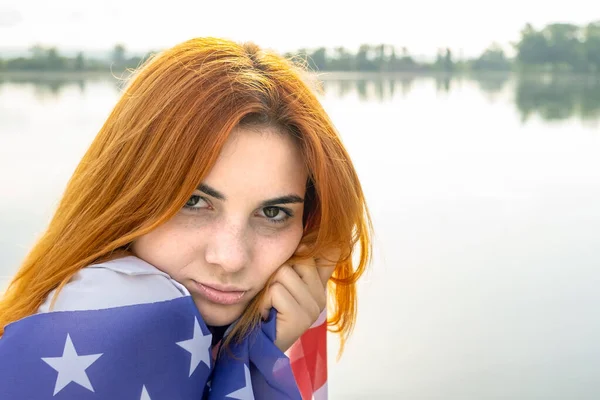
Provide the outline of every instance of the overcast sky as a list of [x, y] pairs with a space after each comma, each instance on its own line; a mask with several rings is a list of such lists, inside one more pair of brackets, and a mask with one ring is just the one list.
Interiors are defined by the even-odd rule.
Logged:
[[433, 55], [438, 47], [450, 47], [458, 54], [462, 51], [465, 56], [477, 55], [493, 41], [506, 45], [517, 38], [520, 30], [527, 21], [539, 28], [550, 22], [569, 22], [583, 24], [600, 19], [600, 1], [578, 0], [554, 2], [538, 0], [509, 1], [502, 3], [477, 0], [427, 0], [404, 2], [372, 0], [362, 2], [317, 0], [285, 1], [249, 0], [204, 1], [198, 0], [167, 0], [155, 3], [148, 0], [111, 0], [93, 1], [71, 0], [0, 0], [0, 47], [28, 47], [35, 43], [57, 46], [63, 49], [110, 49], [119, 41], [132, 50], [161, 49], [196, 36], [219, 36], [241, 41], [252, 40], [260, 45], [282, 51], [294, 50], [301, 47], [344, 46], [355, 50], [362, 43], [386, 43], [407, 47], [411, 53], [419, 55]]

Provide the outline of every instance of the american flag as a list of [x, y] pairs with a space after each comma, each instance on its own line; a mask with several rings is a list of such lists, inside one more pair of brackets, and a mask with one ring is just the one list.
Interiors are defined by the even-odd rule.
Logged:
[[8, 325], [0, 341], [0, 400], [40, 400], [45, 399], [68, 400], [106, 399], [117, 400], [282, 399], [323, 400], [327, 398], [326, 337], [324, 316], [293, 345], [286, 356], [274, 345], [275, 331], [275, 309], [271, 313], [270, 318], [242, 341], [220, 352], [215, 361], [211, 355], [211, 335], [190, 296], [184, 296], [170, 300], [99, 309], [48, 312], [32, 315]]

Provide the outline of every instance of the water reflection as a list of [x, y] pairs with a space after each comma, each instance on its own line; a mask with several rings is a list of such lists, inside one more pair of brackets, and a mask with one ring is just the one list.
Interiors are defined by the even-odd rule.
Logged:
[[104, 82], [113, 86], [116, 93], [123, 87], [123, 82], [115, 77], [105, 74], [84, 74], [80, 75], [66, 74], [53, 74], [34, 76], [30, 74], [0, 74], [0, 90], [4, 84], [29, 85], [33, 85], [36, 98], [42, 99], [53, 98], [58, 98], [63, 92], [67, 88], [74, 86], [78, 88], [80, 93], [84, 94], [89, 83], [96, 82]]
[[450, 92], [451, 88], [451, 83], [454, 77], [450, 75], [442, 75], [440, 76], [436, 76], [435, 78], [436, 90], [438, 93], [446, 93]]
[[476, 82], [480, 90], [485, 93], [493, 97], [497, 95], [502, 92], [511, 78], [511, 74], [507, 72], [496, 72], [494, 73], [478, 73], [470, 75], [470, 78]]
[[[528, 122], [531, 117], [535, 115], [547, 122], [559, 121], [575, 118], [585, 121], [600, 121], [600, 76], [581, 76], [559, 75], [542, 76], [536, 75], [512, 75], [508, 73], [489, 73], [485, 74], [474, 74], [466, 76], [452, 75], [419, 76], [392, 78], [377, 77], [358, 79], [330, 79], [324, 83], [325, 91], [333, 93], [342, 98], [355, 92], [361, 101], [370, 102], [383, 102], [392, 100], [395, 96], [410, 97], [414, 81], [433, 81], [436, 93], [442, 95], [459, 89], [463, 80], [472, 81], [486, 98], [494, 100], [508, 88], [511, 92], [508, 97], [514, 102], [522, 123]], [[398, 86], [402, 87], [400, 91], [396, 90]]]
[[346, 78], [334, 78], [328, 77], [324, 80], [323, 85], [326, 93], [330, 93], [335, 95], [341, 99], [349, 95], [356, 94], [360, 101], [371, 102], [382, 102], [392, 100], [395, 96], [399, 94], [404, 98], [411, 90], [413, 81], [419, 77], [415, 76], [407, 76], [390, 78], [374, 76], [368, 78], [356, 76], [350, 79]]
[[85, 93], [86, 80], [60, 77], [51, 78], [39, 77], [34, 77], [12, 76], [7, 77], [0, 76], [0, 89], [4, 84], [11, 83], [21, 85], [33, 85], [34, 89], [35, 97], [39, 99], [58, 98], [66, 87], [73, 86], [78, 86], [81, 93]]
[[551, 75], [538, 77], [529, 76], [519, 77], [515, 90], [515, 102], [523, 122], [527, 121], [531, 116], [535, 114], [547, 121], [564, 120], [572, 117], [576, 117], [584, 121], [596, 121], [600, 119], [600, 77], [586, 76]]
[[[551, 76], [513, 75], [506, 73], [483, 73], [465, 76], [451, 75], [420, 76], [416, 75], [386, 76], [374, 75], [370, 76], [356, 75], [348, 77], [329, 76], [323, 79], [324, 92], [340, 98], [355, 96], [362, 102], [387, 102], [399, 97], [404, 98], [411, 96], [415, 81], [431, 83], [438, 95], [460, 90], [463, 80], [475, 83], [480, 92], [488, 99], [494, 99], [510, 87], [509, 98], [513, 101], [522, 123], [527, 123], [534, 115], [549, 122], [575, 118], [585, 121], [600, 121], [600, 77], [560, 75]], [[122, 89], [123, 81], [109, 75], [77, 77], [61, 76], [0, 76], [0, 90], [5, 83], [33, 85], [36, 98], [43, 100], [60, 96], [64, 88], [75, 85], [82, 94], [86, 92], [86, 85], [93, 81], [104, 81], [112, 86], [117, 94]]]

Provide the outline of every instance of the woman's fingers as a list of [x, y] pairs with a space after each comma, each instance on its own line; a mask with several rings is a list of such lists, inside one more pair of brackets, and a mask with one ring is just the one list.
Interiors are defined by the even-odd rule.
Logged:
[[[308, 316], [317, 318], [323, 308], [320, 308], [319, 299], [314, 297], [314, 294], [319, 294], [318, 287], [316, 289], [313, 287], [315, 283], [322, 287], [317, 277], [312, 279], [313, 283], [312, 285], [308, 284], [298, 273], [296, 269], [289, 266], [289, 265], [285, 265], [279, 269], [275, 277], [275, 281], [282, 284], [285, 289], [289, 292], [300, 307], [301, 307]], [[306, 266], [306, 272], [309, 273], [308, 268], [311, 267]], [[312, 267], [314, 276], [314, 271], [315, 267]], [[310, 277], [306, 278], [310, 281]]]
[[[261, 316], [266, 320], [272, 307], [276, 309], [279, 314], [296, 313], [300, 312], [304, 313], [310, 317], [318, 316], [324, 305], [325, 292], [317, 272], [315, 266], [305, 266], [302, 268], [305, 279], [300, 276], [295, 268], [293, 268], [288, 265], [283, 265], [276, 273], [272, 284], [268, 289], [261, 307]], [[280, 293], [283, 291], [287, 293]]]
[[275, 282], [269, 287], [269, 292], [272, 299], [273, 307], [277, 309], [277, 317], [275, 345], [283, 352], [287, 351], [293, 344], [313, 323], [312, 317], [307, 314], [305, 308], [300, 304], [296, 300], [287, 288], [281, 282]]
[[326, 303], [326, 285], [323, 284], [318, 271], [314, 259], [303, 261], [303, 264], [296, 264], [292, 267], [295, 272], [305, 284], [313, 299], [315, 299], [320, 311], [324, 310]]
[[326, 253], [319, 259], [306, 259], [293, 266], [285, 264], [279, 268], [273, 277], [271, 285], [267, 288], [265, 297], [261, 307], [261, 312], [263, 319], [267, 320], [271, 308], [275, 308], [277, 312], [276, 338], [275, 343], [282, 351], [286, 351], [318, 318], [322, 311], [326, 306], [327, 295], [326, 290], [327, 282], [333, 273], [341, 255], [341, 250], [333, 249]]

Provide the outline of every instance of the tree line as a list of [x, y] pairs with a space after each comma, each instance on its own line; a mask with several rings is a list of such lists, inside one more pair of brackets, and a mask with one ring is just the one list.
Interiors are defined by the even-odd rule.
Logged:
[[40, 45], [36, 45], [29, 49], [30, 57], [21, 57], [4, 60], [0, 57], [0, 71], [55, 71], [59, 72], [68, 71], [76, 72], [91, 71], [105, 71], [110, 67], [114, 69], [119, 69], [134, 68], [141, 64], [145, 58], [151, 54], [149, 53], [143, 57], [137, 56], [132, 56], [128, 57], [125, 46], [121, 44], [116, 44], [113, 49], [108, 60], [102, 59], [86, 58], [83, 51], [78, 52], [75, 57], [69, 57], [61, 55], [56, 47], [45, 47]]
[[[494, 70], [498, 71], [521, 70], [551, 71], [600, 72], [600, 20], [583, 26], [565, 23], [552, 23], [538, 30], [528, 23], [521, 31], [519, 40], [511, 45], [514, 51], [514, 57], [509, 57], [503, 47], [495, 42], [479, 56], [472, 59], [462, 59], [453, 54], [450, 48], [439, 49], [436, 58], [429, 62], [418, 60], [410, 53], [407, 47], [399, 47], [391, 44], [361, 45], [355, 53], [344, 47], [329, 48], [301, 49], [284, 55], [299, 61], [315, 71], [393, 72], [422, 72], [441, 71], [445, 72]], [[109, 65], [114, 70], [138, 67], [152, 52], [142, 56], [128, 56], [124, 46], [119, 44], [114, 47], [108, 60], [86, 58], [83, 52], [79, 52], [75, 57], [65, 57], [54, 47], [33, 46], [30, 50], [30, 56], [4, 60], [0, 57], [0, 71], [28, 70], [33, 71], [45, 70], [54, 71], [105, 71]]]

